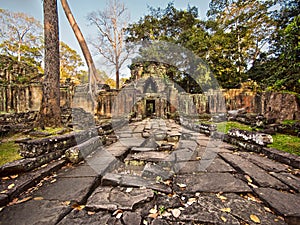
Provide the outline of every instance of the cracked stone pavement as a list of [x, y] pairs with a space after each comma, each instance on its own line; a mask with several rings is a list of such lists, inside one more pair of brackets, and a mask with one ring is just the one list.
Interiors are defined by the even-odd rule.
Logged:
[[109, 146], [99, 148], [78, 165], [65, 166], [22, 202], [4, 207], [0, 213], [0, 225], [27, 225], [50, 224], [66, 225], [73, 224], [107, 224], [130, 225], [207, 224], [251, 225], [258, 224], [269, 225], [300, 224], [300, 175], [299, 170], [267, 158], [266, 156], [255, 153], [242, 151], [233, 146], [223, 142], [181, 127], [172, 120], [154, 119], [147, 119], [142, 121], [129, 124], [116, 131], [118, 141]]

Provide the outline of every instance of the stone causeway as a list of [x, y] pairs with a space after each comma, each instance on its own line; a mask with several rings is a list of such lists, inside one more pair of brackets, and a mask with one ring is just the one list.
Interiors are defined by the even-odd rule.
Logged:
[[[44, 166], [53, 168], [53, 172], [47, 176], [33, 187], [20, 194], [0, 210], [0, 225], [50, 225], [91, 224], [142, 225], [203, 225], [223, 224], [234, 225], [253, 225], [257, 224], [268, 225], [300, 225], [300, 170], [293, 165], [274, 160], [266, 151], [262, 153], [247, 151], [241, 148], [204, 134], [191, 130], [176, 123], [170, 119], [147, 119], [127, 124], [115, 131], [117, 141], [107, 146], [101, 145], [79, 163], [64, 163], [60, 161]], [[1, 179], [1, 188], [0, 201], [8, 191], [17, 187], [18, 178], [14, 181], [11, 175], [8, 179]], [[39, 176], [44, 172], [40, 171], [30, 176]]]

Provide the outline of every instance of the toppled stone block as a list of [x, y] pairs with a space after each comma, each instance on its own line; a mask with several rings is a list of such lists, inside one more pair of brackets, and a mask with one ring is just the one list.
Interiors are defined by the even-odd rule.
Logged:
[[264, 133], [260, 133], [256, 132], [248, 131], [237, 129], [231, 129], [228, 133], [229, 137], [237, 138], [238, 139], [245, 142], [248, 142], [256, 144], [263, 146], [265, 146], [268, 144], [269, 144], [273, 143], [273, 139], [272, 136]]
[[67, 159], [68, 160], [73, 163], [78, 163], [81, 161], [92, 152], [100, 146], [102, 145], [102, 142], [99, 136], [92, 138], [91, 139], [76, 146], [72, 147], [67, 150], [66, 149], [65, 155]]

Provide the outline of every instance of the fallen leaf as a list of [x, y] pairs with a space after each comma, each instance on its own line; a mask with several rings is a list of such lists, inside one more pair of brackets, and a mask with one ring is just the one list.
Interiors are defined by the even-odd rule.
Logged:
[[13, 189], [11, 188], [15, 187], [15, 184], [10, 184], [8, 187], [8, 189]]
[[120, 219], [122, 217], [123, 213], [118, 213], [116, 216], [117, 219]]
[[251, 183], [253, 182], [250, 176], [248, 175], [244, 175], [244, 176], [250, 184]]
[[10, 176], [12, 179], [14, 179], [18, 177], [18, 175], [14, 175]]
[[87, 214], [90, 215], [94, 215], [95, 213], [96, 212], [88, 211]]
[[48, 164], [44, 164], [40, 167], [43, 168], [45, 167], [48, 166]]
[[40, 200], [43, 200], [45, 198], [41, 197], [36, 197], [32, 199], [38, 201]]
[[228, 199], [224, 196], [223, 196], [219, 193], [215, 195], [218, 197], [216, 198], [222, 199], [220, 200], [224, 201]]
[[256, 223], [260, 223], [260, 219], [255, 215], [251, 214], [250, 217], [251, 220]]
[[179, 209], [172, 209], [171, 212], [174, 217], [177, 218], [180, 216], [181, 212]]
[[257, 188], [259, 187], [251, 183], [249, 183], [247, 184], [253, 188]]
[[224, 222], [227, 222], [227, 219], [223, 216], [221, 216], [221, 220]]
[[267, 207], [264, 207], [265, 211], [272, 213], [271, 209]]
[[120, 213], [122, 213], [124, 212], [120, 209], [116, 209], [118, 210], [114, 211], [112, 215], [114, 216]]
[[61, 203], [66, 206], [70, 205], [71, 202], [70, 201], [66, 201]]
[[230, 213], [231, 212], [231, 208], [223, 208], [219, 210], [223, 211], [221, 212], [225, 212]]
[[4, 194], [8, 192], [8, 190], [3, 190], [5, 191], [1, 191], [0, 194]]
[[165, 217], [170, 217], [172, 214], [166, 211], [162, 213], [162, 216]]
[[197, 199], [195, 198], [189, 198], [187, 202], [188, 205], [192, 205], [192, 204], [197, 202]]
[[201, 157], [196, 157], [196, 160], [201, 160]]
[[134, 188], [127, 188], [126, 191], [126, 193], [130, 193], [133, 189]]
[[83, 210], [85, 207], [85, 205], [80, 205], [76, 203], [72, 205], [72, 208], [79, 211]]
[[177, 182], [177, 186], [179, 186], [181, 188], [186, 188], [188, 186], [186, 184], [178, 183]]
[[54, 179], [49, 182], [52, 183], [56, 182], [56, 179]]
[[2, 180], [10, 180], [10, 177], [3, 177]]
[[163, 182], [164, 184], [169, 186], [170, 184], [171, 186], [172, 181], [171, 180], [167, 180]]
[[4, 208], [5, 207], [0, 207], [0, 213]]
[[154, 214], [149, 214], [148, 217], [151, 218], [156, 219], [157, 218], [159, 214], [157, 213], [152, 213]]
[[27, 201], [31, 199], [32, 199], [31, 195], [30, 197], [27, 197], [17, 201], [16, 204], [22, 203]]
[[151, 214], [156, 214], [158, 212], [157, 207], [157, 205], [155, 205], [154, 208], [150, 209], [149, 212]]

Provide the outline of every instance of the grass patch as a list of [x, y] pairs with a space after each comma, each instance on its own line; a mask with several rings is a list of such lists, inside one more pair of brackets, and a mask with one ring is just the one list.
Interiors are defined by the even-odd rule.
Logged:
[[15, 160], [21, 159], [22, 157], [18, 154], [19, 145], [14, 143], [15, 142], [10, 141], [9, 142], [5, 142], [0, 144], [0, 166], [6, 163], [11, 162]]
[[46, 127], [44, 130], [40, 128], [34, 128], [35, 131], [42, 132], [46, 132], [50, 134], [51, 135], [56, 135], [58, 131], [59, 132], [66, 128], [62, 127], [60, 127], [54, 128], [50, 127]]
[[298, 122], [300, 122], [299, 120], [286, 120], [282, 121], [282, 124], [285, 125], [293, 125]]
[[233, 121], [226, 121], [228, 122], [224, 121], [226, 122], [216, 123], [217, 127], [217, 129], [219, 132], [228, 133], [229, 130], [233, 128], [235, 128], [243, 130], [252, 131], [252, 130], [251, 126], [250, 126]]
[[275, 134], [277, 135], [272, 135], [273, 139], [273, 143], [267, 146], [273, 148], [287, 152], [300, 156], [300, 138], [294, 136], [282, 134]]

